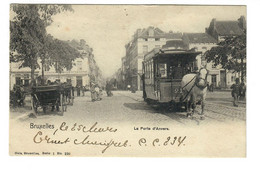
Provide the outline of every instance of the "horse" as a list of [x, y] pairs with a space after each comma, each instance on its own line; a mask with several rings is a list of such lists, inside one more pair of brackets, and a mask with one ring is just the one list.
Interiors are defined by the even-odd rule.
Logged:
[[[205, 101], [207, 90], [207, 84], [208, 84], [207, 80], [208, 70], [205, 68], [201, 68], [198, 73], [193, 73], [187, 74], [182, 78], [181, 85], [183, 92], [182, 98], [182, 102], [186, 103], [186, 106], [185, 106], [187, 113], [187, 117], [192, 117], [195, 111], [197, 102], [200, 102], [201, 104], [201, 109], [202, 109], [201, 113], [198, 114], [202, 115], [200, 117], [201, 120], [204, 120], [204, 113]], [[192, 112], [190, 112], [190, 109], [192, 105]]]

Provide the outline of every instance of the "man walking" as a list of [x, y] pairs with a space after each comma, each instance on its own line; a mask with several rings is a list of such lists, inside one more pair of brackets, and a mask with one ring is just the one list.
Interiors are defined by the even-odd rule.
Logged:
[[236, 78], [236, 83], [231, 86], [232, 92], [232, 94], [231, 92], [233, 99], [234, 97], [233, 105], [236, 107], [238, 107], [238, 100], [240, 92], [240, 85], [239, 78]]

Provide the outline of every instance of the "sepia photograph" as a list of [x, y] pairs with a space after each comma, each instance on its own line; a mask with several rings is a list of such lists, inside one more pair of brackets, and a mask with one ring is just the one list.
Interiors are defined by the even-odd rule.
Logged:
[[138, 5], [31, 4], [18, 4], [14, 3], [10, 6], [9, 21], [9, 112], [9, 156], [87, 157], [151, 157], [242, 158], [246, 158], [247, 88], [247, 5]]

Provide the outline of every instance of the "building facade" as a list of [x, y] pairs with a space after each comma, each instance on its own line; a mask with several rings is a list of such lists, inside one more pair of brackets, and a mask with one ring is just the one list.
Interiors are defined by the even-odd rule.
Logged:
[[[45, 67], [44, 70], [44, 78], [45, 80], [49, 80], [53, 82], [55, 81], [66, 82], [71, 82], [73, 86], [78, 86], [76, 85], [85, 86], [89, 86], [90, 80], [90, 76], [89, 61], [87, 56], [85, 52], [81, 50], [82, 58], [78, 58], [73, 62], [73, 66], [71, 70], [67, 70], [65, 69], [61, 72], [57, 72], [54, 66], [47, 69]], [[19, 68], [21, 64], [21, 63], [17, 62], [19, 63], [10, 63], [10, 90], [16, 83], [16, 85], [20, 85], [29, 86], [29, 85], [31, 81], [31, 69], [27, 67], [25, 68]], [[38, 77], [42, 75], [42, 69], [41, 67], [37, 69], [36, 68], [34, 77], [35, 79]], [[39, 64], [42, 61], [38, 61]]]
[[155, 48], [175, 48], [194, 49], [203, 53], [196, 58], [196, 64], [199, 69], [202, 65], [206, 67], [209, 71], [208, 82], [215, 87], [223, 88], [227, 88], [235, 82], [235, 78], [239, 76], [239, 73], [235, 73], [231, 70], [227, 70], [223, 69], [221, 65], [216, 66], [211, 62], [207, 63], [205, 59], [205, 52], [215, 46], [229, 36], [238, 36], [243, 34], [246, 29], [246, 21], [244, 16], [242, 16], [236, 21], [217, 21], [216, 19], [212, 19], [210, 23], [208, 28], [206, 28], [204, 33], [174, 33], [170, 31], [169, 33], [164, 32], [158, 28], [153, 27], [149, 27], [145, 29], [139, 29], [135, 32], [131, 41], [125, 45], [126, 52], [126, 56], [122, 58], [121, 75], [122, 77], [117, 79], [122, 79], [125, 89], [127, 85], [129, 85], [136, 90], [142, 90], [141, 74], [142, 76], [142, 64], [145, 54], [151, 51]]
[[142, 74], [142, 64], [144, 57], [144, 55], [155, 48], [160, 48], [164, 45], [165, 45], [167, 40], [174, 40], [182, 39], [182, 33], [175, 33], [171, 32], [167, 33], [164, 32], [158, 28], [153, 27], [149, 27], [145, 29], [138, 29], [133, 36], [133, 38], [129, 43], [125, 45], [126, 51], [125, 67], [125, 71], [126, 85], [130, 85], [133, 89], [137, 90], [141, 90], [142, 88], [141, 76]]
[[[209, 27], [207, 28], [206, 29], [206, 33], [216, 39], [218, 43], [225, 40], [226, 37], [232, 37], [239, 36], [243, 34], [245, 34], [246, 26], [246, 20], [244, 16], [242, 16], [236, 21], [219, 21], [214, 18], [210, 23]], [[207, 67], [210, 71], [211, 76], [210, 81], [217, 87], [225, 88], [229, 88], [235, 81], [236, 78], [241, 76], [240, 73], [235, 72], [232, 70], [227, 70], [223, 69], [221, 65], [216, 66], [215, 67], [213, 63], [209, 63], [208, 62]]]

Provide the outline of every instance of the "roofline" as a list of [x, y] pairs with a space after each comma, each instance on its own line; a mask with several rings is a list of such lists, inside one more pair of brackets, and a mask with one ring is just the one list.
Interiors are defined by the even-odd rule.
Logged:
[[193, 54], [198, 55], [203, 53], [200, 51], [187, 50], [173, 49], [155, 49], [157, 48], [154, 49], [146, 54], [144, 57], [145, 60], [148, 56], [148, 58], [152, 58], [161, 54]]

